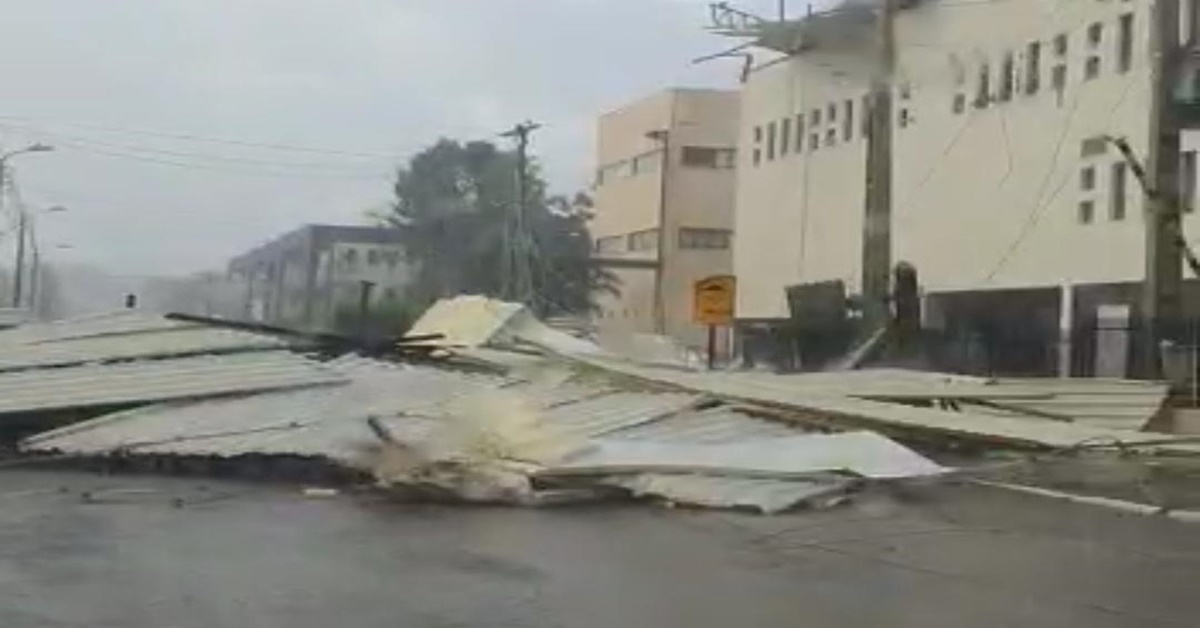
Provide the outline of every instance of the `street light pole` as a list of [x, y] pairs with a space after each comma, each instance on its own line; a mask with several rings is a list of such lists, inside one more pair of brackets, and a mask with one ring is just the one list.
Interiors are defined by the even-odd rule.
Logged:
[[[24, 208], [18, 206], [18, 234], [16, 258], [14, 269], [13, 291], [11, 305], [15, 308], [20, 307], [24, 275], [24, 265], [27, 218]], [[4, 201], [9, 184], [8, 171], [8, 162], [13, 158], [23, 154], [53, 151], [53, 147], [40, 143], [36, 143], [26, 147], [0, 155], [0, 214], [4, 209]]]
[[660, 178], [657, 223], [658, 221], [656, 263], [654, 269], [653, 304], [654, 330], [656, 334], [665, 334], [666, 330], [665, 278], [666, 248], [668, 241], [667, 225], [668, 181], [671, 158], [670, 132], [667, 128], [646, 132], [646, 137], [660, 144], [662, 156], [659, 174]]

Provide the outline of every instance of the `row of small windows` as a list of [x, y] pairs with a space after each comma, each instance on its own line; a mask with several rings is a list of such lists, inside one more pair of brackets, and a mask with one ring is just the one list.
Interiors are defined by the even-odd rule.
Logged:
[[[599, 253], [610, 253], [652, 251], [657, 250], [659, 233], [658, 229], [647, 229], [623, 235], [608, 236], [599, 238], [595, 241], [595, 251]], [[725, 229], [682, 227], [677, 232], [677, 241], [679, 249], [696, 249], [719, 250], [729, 249], [732, 242], [732, 231]]]
[[[1043, 41], [1033, 41], [1026, 45], [1023, 56], [1023, 70], [1024, 84], [1020, 85], [1018, 70], [1018, 53], [1014, 51], [1005, 52], [1000, 63], [997, 86], [993, 94], [991, 65], [986, 62], [979, 66], [972, 105], [980, 110], [995, 102], [1011, 101], [1019, 91], [1028, 96], [1036, 95], [1042, 87]], [[1061, 105], [1068, 78], [1069, 35], [1061, 32], [1051, 40], [1052, 64], [1050, 70], [1050, 87], [1057, 93]], [[1116, 41], [1114, 46], [1115, 68], [1118, 73], [1128, 73], [1133, 63], [1134, 13], [1126, 13], [1118, 16]], [[1083, 80], [1089, 81], [1099, 77], [1102, 70], [1103, 48], [1105, 25], [1101, 22], [1093, 22], [1085, 31], [1085, 47], [1086, 57], [1083, 68]], [[960, 90], [953, 96], [952, 111], [956, 114], [964, 113], [967, 107], [967, 94]], [[956, 84], [961, 88], [966, 85], [965, 75], [960, 68], [955, 78]]]
[[[385, 264], [390, 268], [394, 268], [399, 265], [402, 260], [402, 253], [397, 249], [386, 249], [368, 248], [365, 255], [367, 267], [377, 267]], [[354, 269], [358, 267], [359, 261], [359, 248], [350, 248], [342, 252], [339, 267], [346, 269]]]
[[[1130, 172], [1125, 160], [1120, 160], [1107, 165], [1108, 176], [1107, 183], [1108, 218], [1112, 221], [1122, 221], [1127, 217], [1127, 210]], [[1083, 224], [1090, 224], [1096, 221], [1097, 205], [1097, 191], [1099, 187], [1097, 165], [1091, 164], [1081, 167], [1079, 174], [1079, 185], [1083, 197], [1078, 204], [1077, 213], [1078, 221]], [[1189, 213], [1193, 212], [1197, 191], [1197, 167], [1198, 163], [1196, 151], [1186, 151], [1181, 154], [1179, 194], [1183, 212]]]
[[[662, 163], [663, 150], [654, 150], [602, 166], [596, 172], [596, 185], [602, 185], [611, 181], [660, 171]], [[733, 169], [736, 164], [736, 149], [724, 147], [683, 146], [680, 155], [680, 164], [690, 168]]]
[[[758, 165], [765, 159], [769, 161], [785, 157], [790, 153], [799, 154], [819, 150], [822, 146], [831, 147], [841, 142], [849, 142], [855, 138], [856, 100], [846, 99], [838, 103], [830, 103], [822, 107], [814, 108], [806, 114], [800, 113], [753, 128], [753, 138], [752, 165]], [[862, 127], [860, 134], [865, 135], [866, 116], [862, 116]], [[862, 100], [862, 111], [867, 111], [867, 99]]]

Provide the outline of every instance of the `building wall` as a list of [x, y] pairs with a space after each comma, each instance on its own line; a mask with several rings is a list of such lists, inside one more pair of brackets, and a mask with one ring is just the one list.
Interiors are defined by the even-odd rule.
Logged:
[[[598, 125], [596, 185], [594, 189], [595, 216], [590, 226], [598, 257], [657, 260], [664, 171], [666, 177], [663, 287], [667, 332], [692, 344], [702, 341], [703, 331], [691, 323], [691, 286], [697, 279], [716, 274], [728, 274], [732, 269], [729, 245], [704, 248], [731, 239], [734, 175], [732, 154], [736, 144], [738, 96], [732, 91], [674, 89], [657, 94], [601, 117]], [[620, 284], [620, 296], [599, 295], [599, 325], [604, 331], [654, 332], [654, 271], [653, 267], [614, 269]], [[667, 168], [663, 168], [662, 143], [645, 135], [654, 130], [667, 130], [670, 155]]]
[[[1123, 218], [1113, 217], [1112, 168], [1121, 158], [1110, 146], [1084, 156], [1084, 141], [1106, 133], [1127, 137], [1138, 154], [1146, 154], [1149, 123], [1149, 0], [1071, 1], [1012, 0], [950, 7], [927, 1], [901, 12], [898, 20], [899, 62], [895, 93], [896, 119], [894, 159], [893, 258], [915, 263], [926, 291], [1056, 286], [1063, 283], [1116, 282], [1141, 279], [1144, 248], [1139, 189], [1132, 175], [1126, 174]], [[866, 146], [860, 125], [872, 54], [855, 45], [826, 50], [818, 48], [752, 74], [743, 92], [734, 266], [740, 280], [738, 314], [742, 319], [786, 316], [785, 285], [841, 278], [855, 292], [859, 285]], [[794, 134], [798, 114], [811, 140], [813, 109], [821, 109], [820, 133], [835, 132], [836, 145], [813, 149], [808, 141], [798, 155], [793, 137], [785, 156], [778, 136], [773, 159], [769, 157], [768, 125], [774, 124], [778, 135], [787, 118]], [[1118, 37], [1120, 15], [1134, 14], [1129, 69], [1119, 68]], [[852, 103], [856, 119], [848, 142], [839, 130], [847, 100]], [[1030, 43], [1039, 44], [1036, 91], [1029, 83]], [[1003, 67], [1012, 55], [1012, 94], [1004, 94]], [[1061, 92], [1053, 86], [1056, 65], [1066, 66], [1066, 82]], [[984, 66], [988, 73], [987, 97], [976, 103]], [[1055, 37], [1067, 35], [1067, 54], [1056, 55]], [[1091, 56], [1100, 60], [1095, 79], [1085, 76]], [[1101, 24], [1100, 42], [1090, 44], [1089, 27]], [[1093, 168], [1092, 189], [1084, 189], [1084, 168]], [[838, 105], [838, 123], [829, 123], [828, 105]], [[1081, 219], [1085, 202], [1092, 202], [1091, 221]]]

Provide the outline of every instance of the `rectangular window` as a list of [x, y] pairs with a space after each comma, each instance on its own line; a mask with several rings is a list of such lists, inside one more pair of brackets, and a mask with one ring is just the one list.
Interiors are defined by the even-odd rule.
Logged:
[[1008, 52], [1003, 56], [998, 94], [998, 100], [1004, 102], [1011, 100], [1013, 96], [1014, 89], [1015, 59], [1012, 52]]
[[837, 108], [836, 104], [832, 103], [827, 106], [827, 121], [831, 124], [836, 122], [837, 116]]
[[732, 169], [736, 168], [737, 151], [733, 148], [727, 148], [725, 149], [718, 149], [717, 156], [717, 169]]
[[1028, 95], [1034, 95], [1040, 90], [1040, 66], [1041, 46], [1041, 42], [1030, 42], [1027, 47], [1026, 53], [1025, 84], [1025, 93]]
[[595, 250], [600, 253], [610, 253], [621, 252], [625, 250], [626, 236], [609, 236], [598, 238], [595, 243]]
[[679, 229], [678, 236], [678, 246], [682, 249], [698, 249], [721, 250], [730, 248], [732, 231], [722, 229], [694, 228], [684, 227]]
[[715, 168], [717, 160], [717, 149], [704, 147], [688, 146], [683, 146], [681, 152], [681, 162], [683, 166], [690, 167]]
[[818, 127], [821, 123], [821, 113], [820, 109], [813, 109], [810, 114], [810, 121], [809, 123], [810, 127]]
[[752, 152], [752, 164], [756, 166], [761, 163], [761, 157], [762, 157], [760, 148], [755, 147]]
[[1126, 212], [1126, 198], [1127, 176], [1126, 162], [1119, 161], [1112, 164], [1110, 172], [1110, 218], [1114, 221], [1119, 221], [1124, 220]]
[[1105, 154], [1107, 147], [1107, 139], [1103, 136], [1094, 136], [1084, 139], [1081, 143], [1081, 157], [1092, 157]]
[[780, 146], [780, 155], [785, 156], [789, 153], [791, 141], [791, 117], [782, 119], [781, 123]]
[[1098, 47], [1102, 40], [1103, 25], [1099, 22], [1095, 22], [1088, 27], [1087, 36], [1088, 43], [1090, 47]]
[[1100, 73], [1100, 56], [1093, 55], [1088, 57], [1085, 66], [1085, 80], [1091, 80], [1097, 78]]
[[628, 234], [628, 251], [646, 251], [657, 250], [658, 246], [658, 229], [649, 229]]
[[1183, 211], [1189, 213], [1193, 211], [1197, 193], [1197, 151], [1184, 151], [1181, 156], [1180, 191], [1180, 201]]
[[843, 127], [843, 138], [846, 142], [852, 140], [854, 128], [854, 102], [851, 98], [844, 101], [843, 108], [844, 108], [842, 121]]
[[796, 152], [799, 153], [803, 152], [805, 135], [805, 126], [803, 114], [797, 114], [795, 117], [795, 141], [794, 141]]
[[898, 119], [898, 125], [900, 129], [907, 128], [912, 121], [911, 111], [906, 107], [899, 110]]
[[954, 114], [961, 114], [965, 111], [966, 105], [966, 94], [959, 93], [954, 95], [952, 106], [952, 110]]
[[753, 132], [754, 142], [757, 144], [762, 142], [763, 136], [763, 131], [761, 126], [755, 126]]
[[1080, 189], [1086, 191], [1092, 191], [1095, 187], [1096, 175], [1094, 167], [1088, 166], [1081, 169], [1080, 174]]
[[820, 147], [820, 134], [815, 132], [810, 134], [809, 139], [810, 147], [810, 151], [817, 151]]
[[1062, 105], [1062, 98], [1065, 91], [1067, 76], [1067, 67], [1063, 64], [1053, 66], [1051, 80], [1052, 88], [1057, 92], [1059, 99], [1059, 104]]
[[1119, 27], [1117, 47], [1117, 64], [1119, 72], [1124, 73], [1130, 71], [1132, 67], [1133, 47], [1133, 24], [1134, 16], [1131, 12], [1119, 16]]
[[776, 151], [776, 141], [777, 137], [776, 132], [776, 122], [770, 122], [767, 126], [767, 135], [766, 158], [769, 161], [775, 159]]
[[1058, 34], [1054, 40], [1054, 52], [1059, 57], [1066, 57], [1068, 50], [1068, 36], [1065, 34]]
[[836, 145], [837, 141], [837, 129], [833, 128], [829, 128], [826, 132], [826, 136], [825, 143], [826, 146], [832, 146]]
[[1094, 201], [1090, 200], [1084, 200], [1079, 203], [1078, 208], [1078, 219], [1081, 224], [1089, 224], [1093, 222], [1095, 210]]
[[990, 101], [991, 96], [990, 91], [990, 69], [989, 64], [985, 63], [980, 66], [978, 76], [977, 91], [975, 99], [974, 106], [981, 109], [987, 107]]

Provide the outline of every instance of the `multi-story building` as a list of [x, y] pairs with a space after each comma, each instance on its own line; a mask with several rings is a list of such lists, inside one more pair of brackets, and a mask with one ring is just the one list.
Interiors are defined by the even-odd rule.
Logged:
[[334, 325], [340, 313], [359, 311], [365, 298], [368, 308], [378, 308], [403, 300], [414, 276], [397, 232], [390, 228], [351, 226], [307, 225], [260, 246], [229, 262], [229, 275], [241, 283], [245, 292], [242, 308], [245, 318], [276, 324], [328, 329]]
[[690, 344], [701, 344], [705, 332], [692, 322], [691, 290], [694, 282], [705, 277], [730, 273], [736, 153], [738, 98], [737, 92], [700, 89], [671, 89], [640, 100], [599, 118], [597, 138], [597, 165], [594, 192], [594, 218], [590, 224], [595, 258], [616, 274], [618, 295], [601, 294], [597, 324], [601, 331], [668, 334]]
[[[894, 111], [893, 196], [891, 226], [893, 260], [911, 262], [920, 274], [928, 326], [969, 335], [986, 332], [1008, 346], [1009, 361], [994, 368], [1026, 371], [1067, 370], [1074, 355], [1075, 371], [1123, 375], [1124, 361], [1096, 366], [1097, 327], [1128, 326], [1145, 269], [1146, 242], [1141, 191], [1127, 164], [1105, 136], [1124, 136], [1138, 155], [1147, 156], [1152, 125], [1152, 0], [1008, 0], [1001, 2], [901, 1], [896, 21], [897, 69], [893, 84]], [[788, 317], [787, 286], [841, 280], [851, 294], [860, 290], [866, 171], [866, 112], [869, 83], [878, 61], [875, 3], [848, 3], [832, 12], [778, 24], [725, 24], [726, 34], [756, 36], [758, 45], [790, 53], [749, 73], [741, 102], [734, 266], [739, 282], [737, 317], [746, 323]], [[1189, 202], [1195, 199], [1196, 146], [1185, 136], [1182, 196]], [[1196, 216], [1189, 212], [1184, 221], [1188, 236], [1197, 233]], [[1186, 46], [1196, 42], [1195, 26], [1181, 29]], [[1194, 94], [1200, 79], [1179, 87], [1180, 95]], [[1200, 13], [1184, 10], [1184, 24], [1195, 24]]]

